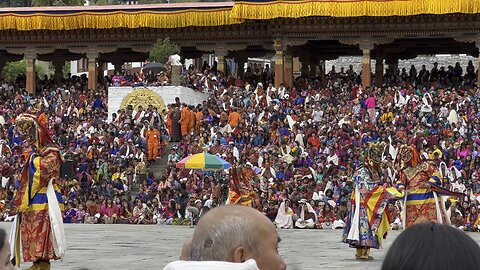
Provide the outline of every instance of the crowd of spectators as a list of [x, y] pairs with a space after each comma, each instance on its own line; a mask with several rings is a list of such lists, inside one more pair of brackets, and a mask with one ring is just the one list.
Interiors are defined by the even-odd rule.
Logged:
[[[21, 167], [25, 162], [22, 152], [21, 138], [17, 136], [14, 125], [15, 117], [22, 112], [33, 110], [47, 118], [51, 134], [66, 159], [72, 161], [75, 175], [64, 179], [65, 222], [82, 223], [189, 224], [211, 208], [224, 202], [231, 178], [228, 170], [216, 173], [176, 169], [175, 163], [190, 154], [206, 152], [218, 155], [233, 164], [252, 169], [257, 176], [251, 181], [256, 195], [252, 205], [274, 222], [278, 215], [291, 216], [290, 228], [302, 216], [301, 209], [307, 209], [313, 216], [316, 228], [339, 228], [343, 226], [352, 187], [350, 179], [360, 162], [365, 145], [373, 141], [385, 141], [390, 145], [381, 180], [389, 186], [395, 182], [400, 167], [396, 159], [396, 150], [400, 144], [414, 144], [425, 159], [435, 163], [441, 170], [445, 187], [468, 195], [464, 199], [447, 201], [448, 212], [454, 226], [467, 230], [477, 230], [480, 220], [477, 215], [479, 205], [480, 181], [480, 113], [478, 107], [480, 89], [475, 86], [475, 70], [471, 62], [464, 73], [460, 65], [446, 68], [436, 66], [429, 71], [423, 66], [418, 73], [413, 65], [410, 71], [387, 70], [381, 87], [361, 87], [361, 77], [353, 68], [312, 73], [295, 79], [294, 87], [272, 87], [273, 73], [268, 66], [248, 66], [244, 81], [225, 75], [206, 65], [198, 69], [193, 66], [182, 69], [182, 83], [211, 96], [201, 104], [188, 106], [179, 99], [162, 113], [151, 107], [120, 110], [107, 121], [107, 86], [88, 91], [86, 77], [68, 77], [59, 85], [47, 79], [38, 80], [39, 91], [35, 97], [24, 92], [25, 77], [20, 77], [14, 82], [0, 81], [0, 143], [2, 186], [0, 197], [4, 210], [3, 218], [9, 219], [7, 211]], [[161, 172], [149, 170], [152, 160], [148, 160], [147, 130], [151, 127], [159, 130], [158, 156], [167, 160], [166, 170]], [[401, 203], [393, 201], [389, 204], [393, 228], [400, 227]], [[126, 72], [108, 78], [106, 84], [115, 85], [117, 80], [128, 80]], [[193, 123], [184, 124], [186, 114]]]

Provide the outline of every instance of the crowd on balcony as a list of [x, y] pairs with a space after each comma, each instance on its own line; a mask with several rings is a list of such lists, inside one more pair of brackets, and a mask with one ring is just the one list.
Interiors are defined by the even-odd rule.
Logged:
[[[272, 82], [273, 74], [267, 66], [247, 70], [241, 83], [207, 66], [197, 68], [193, 66], [184, 68], [183, 81], [186, 85], [211, 94], [202, 104], [188, 105], [179, 98], [163, 112], [151, 107], [120, 110], [107, 121], [107, 89], [88, 90], [86, 77], [70, 77], [56, 84], [47, 79], [38, 81], [40, 91], [35, 97], [24, 92], [25, 79], [20, 77], [14, 82], [0, 82], [0, 171], [3, 179], [0, 196], [3, 219], [8, 220], [9, 201], [13, 195], [20, 170], [25, 161], [22, 151], [22, 140], [15, 131], [14, 119], [22, 112], [31, 111], [47, 119], [50, 132], [66, 159], [72, 161], [74, 175], [63, 179], [63, 193], [66, 203], [64, 221], [71, 223], [191, 224], [212, 207], [224, 203], [231, 178], [229, 171], [215, 173], [177, 169], [175, 163], [191, 154], [205, 152], [218, 155], [227, 161], [256, 172], [252, 183], [255, 193], [252, 205], [282, 228], [294, 228], [298, 218], [307, 216], [312, 222], [304, 228], [343, 228], [352, 187], [351, 178], [361, 159], [364, 148], [369, 142], [385, 141], [394, 149], [403, 144], [415, 145], [423, 158], [441, 168], [445, 188], [468, 194], [465, 198], [447, 200], [451, 223], [458, 228], [476, 231], [480, 222], [478, 215], [480, 184], [480, 115], [478, 105], [480, 90], [475, 84], [475, 70], [470, 63], [464, 70], [458, 65], [446, 68], [435, 65], [433, 69], [387, 70], [381, 87], [363, 87], [359, 85], [360, 76], [351, 69], [332, 70], [323, 75], [315, 72], [295, 79], [293, 87], [273, 87]], [[393, 184], [400, 169], [394, 152], [386, 156], [381, 180], [387, 185]], [[402, 202], [392, 200], [389, 205], [392, 227], [401, 228]], [[164, 171], [152, 171], [151, 165], [161, 158], [166, 159], [167, 165]], [[152, 154], [152, 133], [156, 135]]]

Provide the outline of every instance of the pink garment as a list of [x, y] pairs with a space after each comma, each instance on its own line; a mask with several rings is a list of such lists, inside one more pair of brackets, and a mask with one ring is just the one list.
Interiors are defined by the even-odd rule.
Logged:
[[457, 157], [466, 158], [470, 153], [469, 149], [466, 149], [462, 151], [459, 149], [457, 149], [456, 153]]
[[114, 204], [113, 203], [112, 207], [108, 207], [105, 205], [102, 206], [101, 211], [101, 215], [103, 216], [112, 217], [114, 214], [118, 214], [118, 209], [116, 205]]
[[78, 210], [76, 214], [75, 219], [79, 220], [83, 220], [84, 216], [85, 216], [86, 212], [85, 210]]
[[365, 106], [366, 105], [368, 109], [375, 108], [376, 106], [375, 102], [375, 98], [372, 96], [371, 96], [367, 98], [365, 102]]

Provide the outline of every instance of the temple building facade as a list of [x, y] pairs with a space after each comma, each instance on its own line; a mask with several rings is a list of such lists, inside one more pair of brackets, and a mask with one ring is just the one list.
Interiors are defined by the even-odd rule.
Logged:
[[[414, 58], [419, 55], [438, 54], [466, 54], [478, 58], [480, 46], [480, 0], [385, 0], [273, 1], [255, 0], [251, 1], [141, 5], [66, 7], [10, 8], [0, 9], [0, 70], [7, 62], [25, 59], [27, 67], [27, 91], [35, 92], [35, 60], [51, 61], [55, 68], [55, 77], [61, 79], [64, 62], [86, 59], [86, 70], [89, 80], [88, 89], [97, 88], [97, 75], [101, 73], [107, 63], [112, 63], [116, 69], [126, 62], [142, 62], [146, 60], [150, 49], [158, 38], [168, 37], [180, 46], [182, 59], [192, 59], [196, 65], [204, 54], [214, 54], [218, 62], [217, 69], [226, 72], [226, 60], [233, 61], [237, 67], [243, 67], [248, 58], [264, 58], [273, 59], [272, 68], [275, 72], [274, 84], [290, 86], [294, 83], [293, 59], [298, 57], [302, 74], [325, 72], [323, 62], [343, 56], [361, 56], [362, 86], [382, 85], [384, 63], [394, 69], [400, 60]], [[376, 73], [372, 75], [372, 59], [376, 61]], [[235, 75], [242, 76], [243, 69], [239, 68]], [[480, 83], [480, 71], [476, 83]], [[477, 59], [477, 69], [480, 64]]]

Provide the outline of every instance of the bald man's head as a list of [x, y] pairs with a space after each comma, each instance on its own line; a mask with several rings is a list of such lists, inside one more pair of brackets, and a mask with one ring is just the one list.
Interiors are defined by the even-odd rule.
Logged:
[[248, 207], [236, 205], [229, 205], [215, 208], [211, 210], [204, 216], [200, 220], [193, 235], [190, 247], [190, 260], [195, 261], [223, 261], [240, 263], [251, 259], [255, 260], [260, 270], [282, 270], [286, 269], [286, 264], [282, 258], [278, 253], [278, 244], [280, 239], [274, 226], [270, 220], [257, 210]]
[[229, 205], [212, 209], [204, 216], [200, 220], [192, 238], [190, 254], [190, 260], [201, 261], [206, 261], [210, 260], [217, 261], [232, 261], [235, 248], [241, 246], [253, 252], [257, 252], [257, 241], [259, 240], [257, 236], [259, 232], [265, 230], [265, 227], [273, 226], [269, 220], [258, 211], [249, 207], [234, 205]]
[[180, 260], [188, 260], [190, 255], [190, 249], [192, 238], [190, 237], [186, 239], [183, 245], [180, 257]]

